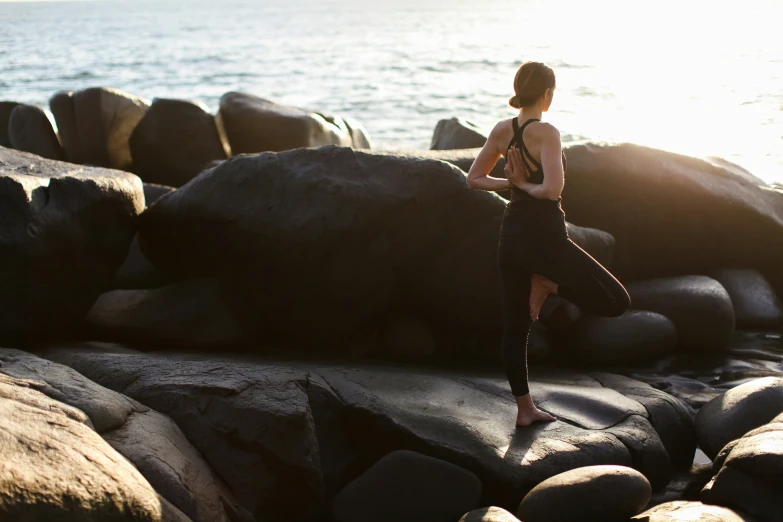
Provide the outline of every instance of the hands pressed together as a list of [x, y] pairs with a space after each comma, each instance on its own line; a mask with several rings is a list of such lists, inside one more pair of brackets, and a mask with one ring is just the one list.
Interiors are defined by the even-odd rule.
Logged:
[[519, 188], [524, 190], [526, 185], [529, 174], [525, 166], [520, 150], [516, 146], [511, 146], [508, 150], [506, 160], [506, 165], [504, 169], [505, 174], [510, 183]]

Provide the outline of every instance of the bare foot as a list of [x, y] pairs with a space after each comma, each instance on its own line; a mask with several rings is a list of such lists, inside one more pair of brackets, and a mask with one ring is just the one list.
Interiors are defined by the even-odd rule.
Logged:
[[515, 397], [518, 408], [518, 413], [516, 421], [516, 426], [525, 427], [530, 425], [538, 421], [549, 422], [558, 420], [555, 417], [537, 408], [533, 403], [531, 395], [529, 393], [525, 395]]
[[538, 274], [533, 274], [531, 277], [531, 289], [529, 301], [530, 316], [533, 321], [539, 320], [539, 312], [548, 294], [552, 293], [556, 293], [557, 285], [550, 280]]

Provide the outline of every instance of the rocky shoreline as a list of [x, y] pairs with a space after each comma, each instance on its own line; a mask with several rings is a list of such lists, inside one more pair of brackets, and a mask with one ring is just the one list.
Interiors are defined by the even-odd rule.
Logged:
[[629, 144], [579, 143], [565, 147], [569, 167], [563, 201], [571, 237], [627, 284], [633, 308], [619, 318], [564, 317], [562, 300], [549, 299], [531, 334], [531, 390], [540, 407], [558, 417], [557, 423], [514, 429], [514, 402], [499, 366], [500, 314], [495, 253], [505, 195], [467, 190], [464, 176], [486, 137], [459, 118], [438, 123], [430, 151], [375, 151], [358, 121], [280, 105], [244, 93], [226, 93], [216, 116], [189, 100], [145, 100], [110, 88], [58, 93], [50, 100], [56, 131], [41, 108], [0, 101], [0, 447], [0, 516], [10, 520], [375, 521], [687, 521], [774, 522], [783, 512], [778, 493], [783, 463], [783, 192], [720, 158], [697, 159]]

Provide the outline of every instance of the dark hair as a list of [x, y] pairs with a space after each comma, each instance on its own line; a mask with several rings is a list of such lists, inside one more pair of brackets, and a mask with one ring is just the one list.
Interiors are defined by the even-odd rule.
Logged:
[[555, 75], [553, 70], [544, 63], [538, 62], [527, 61], [520, 66], [515, 76], [514, 83], [514, 90], [516, 94], [509, 99], [509, 105], [517, 109], [533, 104], [545, 93], [547, 89], [555, 87]]

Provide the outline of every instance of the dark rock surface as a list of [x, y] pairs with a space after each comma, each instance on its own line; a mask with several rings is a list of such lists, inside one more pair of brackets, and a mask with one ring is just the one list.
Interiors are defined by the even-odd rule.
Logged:
[[458, 522], [519, 522], [519, 520], [513, 515], [504, 509], [494, 506], [477, 509], [465, 514]]
[[0, 517], [6, 520], [43, 520], [55, 522], [108, 521], [186, 522], [191, 520], [157, 493], [137, 470], [93, 430], [87, 417], [82, 411], [51, 399], [33, 388], [28, 381], [0, 374], [0, 450], [3, 456], [0, 464]]
[[108, 289], [113, 274], [124, 258], [136, 228], [138, 215], [143, 209], [143, 194], [140, 180], [132, 174], [105, 169], [76, 166], [72, 164], [45, 159], [23, 152], [0, 148], [0, 220], [2, 227], [0, 238], [0, 311], [0, 339], [13, 342], [20, 342], [49, 335], [66, 328], [82, 318], [100, 293]]
[[[259, 519], [276, 517], [284, 508], [288, 520], [305, 520], [324, 510], [324, 503], [384, 455], [395, 450], [406, 449], [451, 462], [478, 475], [484, 487], [483, 504], [515, 509], [524, 495], [543, 480], [576, 467], [603, 464], [631, 466], [642, 472], [657, 490], [669, 481], [672, 466], [667, 447], [674, 453], [673, 461], [679, 463], [685, 450], [669, 439], [687, 440], [690, 435], [680, 415], [684, 405], [648, 386], [617, 376], [623, 386], [646, 404], [605, 386], [593, 377], [574, 373], [536, 371], [530, 388], [539, 406], [557, 416], [560, 422], [514, 430], [516, 407], [504, 377], [495, 372], [436, 371], [413, 367], [374, 366], [353, 362], [346, 365], [269, 359], [244, 362], [192, 356], [165, 357], [59, 351], [46, 352], [46, 356], [69, 365], [97, 382], [128, 395], [173, 418], [242, 502]], [[665, 434], [666, 446], [658, 433]]]
[[215, 120], [204, 105], [193, 101], [156, 98], [129, 138], [130, 149], [133, 160], [132, 170], [146, 182], [178, 187], [188, 182], [200, 172], [210, 161], [224, 159], [228, 156], [219, 134]]
[[97, 87], [74, 92], [64, 91], [55, 94], [50, 100], [50, 108], [55, 118], [64, 149], [69, 162], [128, 170], [131, 164], [131, 157], [128, 140], [131, 134], [149, 107], [149, 101], [113, 88]]
[[783, 413], [783, 377], [776, 378], [768, 377], [755, 380], [739, 386], [714, 399], [701, 408], [696, 418], [696, 430], [700, 447], [710, 458], [714, 458], [726, 444], [741, 437], [748, 432], [771, 421], [777, 415]]
[[645, 477], [637, 471], [628, 467], [603, 465], [577, 468], [557, 475], [542, 482], [526, 495], [517, 511], [517, 517], [525, 522], [626, 522], [628, 518], [641, 512], [649, 500], [651, 493], [651, 486]]
[[[229, 141], [233, 154], [282, 151], [303, 147], [317, 147], [325, 145], [354, 146], [353, 127], [349, 127], [342, 119], [308, 111], [294, 107], [281, 105], [246, 93], [230, 92], [221, 96], [218, 117]], [[365, 139], [359, 138], [357, 148], [366, 148], [370, 143]], [[360, 136], [364, 134], [360, 126], [356, 126], [356, 133]]]
[[20, 104], [18, 102], [8, 101], [0, 101], [0, 146], [3, 147], [10, 148], [11, 144], [8, 132], [8, 124], [12, 110]]
[[689, 351], [710, 352], [725, 350], [728, 346], [734, 333], [735, 323], [734, 311], [730, 297], [720, 283], [705, 276], [680, 276], [674, 277], [635, 281], [625, 285], [631, 297], [632, 306], [637, 309], [653, 311], [669, 318], [677, 328], [678, 348]]
[[45, 158], [57, 160], [65, 160], [65, 153], [62, 147], [49, 119], [40, 107], [20, 104], [11, 111], [8, 123], [8, 134], [10, 145], [14, 149], [38, 155]]
[[171, 349], [178, 347], [195, 350], [208, 349], [220, 350], [243, 345], [250, 340], [244, 329], [229, 306], [229, 300], [219, 282], [213, 279], [196, 279], [174, 283], [157, 289], [117, 290], [101, 294], [84, 320], [88, 338], [134, 343], [149, 347], [159, 346]]
[[487, 139], [486, 133], [474, 123], [455, 117], [455, 118], [440, 120], [437, 124], [433, 134], [430, 149], [435, 150], [470, 149], [483, 147]]
[[783, 307], [773, 288], [764, 276], [755, 270], [731, 269], [723, 269], [710, 272], [708, 275], [718, 281], [726, 290], [730, 297], [734, 308], [737, 328], [750, 329], [779, 329], [783, 324]]
[[476, 475], [451, 463], [407, 450], [398, 450], [385, 455], [360, 476], [351, 482], [335, 497], [332, 508], [335, 520], [339, 522], [363, 522], [370, 520], [377, 522], [396, 522], [403, 520], [414, 522], [453, 521], [466, 512], [478, 507], [482, 492], [482, 484]]
[[721, 507], [702, 504], [701, 502], [685, 501], [675, 501], [656, 506], [632, 518], [630, 522], [754, 522], [749, 518], [744, 517], [729, 509]]
[[667, 503], [681, 501], [699, 501], [702, 490], [712, 478], [713, 474], [711, 464], [694, 464], [690, 470], [676, 473], [664, 489], [653, 494], [647, 507], [648, 508]]

